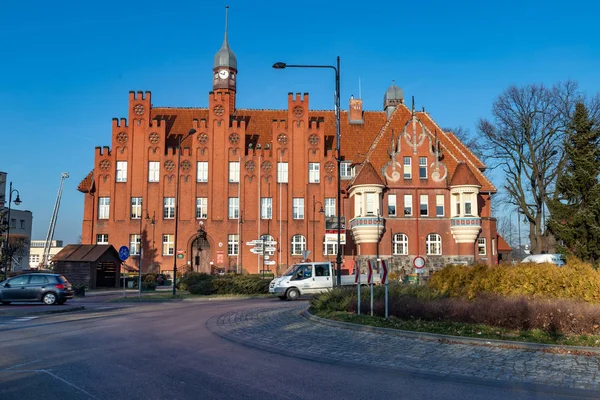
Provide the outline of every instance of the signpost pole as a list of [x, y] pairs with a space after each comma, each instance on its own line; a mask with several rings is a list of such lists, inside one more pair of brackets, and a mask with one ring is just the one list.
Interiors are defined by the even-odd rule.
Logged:
[[355, 265], [355, 281], [357, 284], [357, 299], [358, 297], [357, 304], [357, 315], [361, 315], [361, 297], [360, 266], [360, 262], [358, 259]]
[[373, 304], [374, 300], [373, 289], [373, 270], [372, 261], [368, 259], [369, 269], [368, 279], [370, 286], [370, 315], [373, 316]]
[[382, 282], [385, 286], [385, 319], [387, 320], [389, 315], [388, 300], [388, 268], [386, 263], [384, 260], [380, 260], [381, 264], [380, 271], [383, 271], [383, 277]]
[[[123, 262], [129, 257], [130, 253], [129, 248], [126, 246], [121, 246], [119, 250], [119, 257], [122, 262]], [[124, 293], [124, 297], [126, 297], [126, 281], [125, 272], [123, 272], [123, 289]], [[123, 271], [126, 269], [123, 266]]]

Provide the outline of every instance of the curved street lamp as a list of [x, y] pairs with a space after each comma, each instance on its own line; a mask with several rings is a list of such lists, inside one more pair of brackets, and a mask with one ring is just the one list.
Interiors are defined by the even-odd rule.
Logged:
[[16, 205], [21, 205], [20, 192], [12, 187], [12, 182], [10, 182], [9, 187], [9, 197], [7, 217], [7, 226], [5, 242], [5, 253], [6, 257], [4, 265], [4, 276], [3, 280], [7, 280], [7, 272], [8, 268], [12, 265], [12, 256], [10, 253], [9, 239], [10, 225], [11, 203], [12, 202], [12, 196], [13, 192], [17, 192], [17, 196], [13, 203]]
[[340, 135], [340, 58], [338, 55], [336, 66], [330, 65], [296, 65], [279, 62], [274, 63], [272, 67], [275, 69], [296, 68], [326, 68], [333, 69], [335, 73], [335, 91], [334, 95], [335, 103], [336, 137], [336, 156], [338, 176], [337, 177], [337, 217], [338, 221], [337, 226], [337, 254], [336, 261], [337, 285], [341, 287], [341, 266], [342, 262], [341, 255], [341, 173]]

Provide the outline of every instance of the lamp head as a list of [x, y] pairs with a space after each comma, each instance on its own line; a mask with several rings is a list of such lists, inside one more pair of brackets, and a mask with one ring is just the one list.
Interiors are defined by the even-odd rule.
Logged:
[[14, 199], [14, 204], [19, 205], [20, 205], [22, 201], [21, 200], [19, 194], [17, 194], [17, 196], [15, 200]]
[[319, 213], [324, 214], [324, 210], [322, 205], [319, 210]]
[[192, 135], [196, 133], [196, 130], [192, 128], [192, 129], [189, 130], [188, 135]]
[[282, 62], [275, 62], [272, 67], [275, 69], [285, 69], [287, 65], [286, 63]]

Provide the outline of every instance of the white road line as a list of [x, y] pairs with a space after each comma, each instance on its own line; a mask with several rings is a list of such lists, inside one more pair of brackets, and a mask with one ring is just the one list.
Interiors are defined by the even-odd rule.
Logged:
[[38, 316], [32, 316], [28, 317], [21, 317], [7, 322], [13, 324], [14, 324], [28, 321], [34, 319], [38, 318]]

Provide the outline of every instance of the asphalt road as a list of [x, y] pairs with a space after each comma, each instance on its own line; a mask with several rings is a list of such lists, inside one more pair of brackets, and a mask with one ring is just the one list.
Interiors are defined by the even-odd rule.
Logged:
[[294, 304], [270, 299], [254, 300], [177, 302], [155, 304], [151, 303], [112, 309], [90, 307], [90, 311], [40, 316], [17, 324], [0, 324], [0, 400], [55, 399], [376, 399], [551, 399], [572, 398], [546, 393], [539, 393], [487, 386], [465, 380], [453, 381], [442, 377], [426, 378], [396, 371], [389, 372], [337, 365], [294, 358], [246, 347], [218, 337], [205, 328], [206, 321], [213, 316], [244, 308], [267, 307], [286, 307]]

